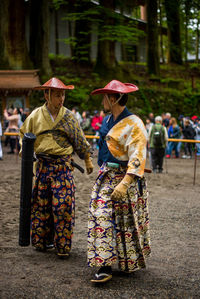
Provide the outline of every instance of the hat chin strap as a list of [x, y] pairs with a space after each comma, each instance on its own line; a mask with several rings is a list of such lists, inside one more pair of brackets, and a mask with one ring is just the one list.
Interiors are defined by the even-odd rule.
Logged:
[[120, 96], [114, 104], [111, 104], [110, 100], [108, 96], [108, 94], [105, 94], [107, 100], [111, 110], [112, 111], [113, 106], [117, 104], [121, 99], [123, 97], [124, 93], [120, 93], [119, 92]]

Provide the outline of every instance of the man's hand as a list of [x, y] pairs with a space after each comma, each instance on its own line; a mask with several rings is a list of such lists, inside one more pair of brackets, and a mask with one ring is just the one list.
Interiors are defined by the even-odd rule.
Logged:
[[91, 174], [93, 171], [94, 166], [93, 165], [92, 160], [89, 153], [88, 153], [85, 158], [85, 165], [87, 173], [87, 174]]
[[114, 200], [119, 200], [123, 198], [126, 194], [127, 193], [127, 189], [129, 188], [131, 183], [133, 182], [134, 176], [135, 175], [132, 175], [126, 174], [123, 179], [115, 188], [111, 195], [111, 199]]

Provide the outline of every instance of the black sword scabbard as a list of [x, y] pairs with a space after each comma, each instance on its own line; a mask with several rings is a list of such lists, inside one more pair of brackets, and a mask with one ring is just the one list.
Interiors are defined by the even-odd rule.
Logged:
[[30, 229], [31, 207], [32, 190], [33, 170], [33, 162], [34, 144], [36, 137], [34, 134], [30, 133], [25, 133], [23, 138], [22, 145], [22, 150], [21, 173], [21, 180], [20, 203], [20, 212], [19, 235], [19, 245], [22, 246], [29, 246], [30, 244]]

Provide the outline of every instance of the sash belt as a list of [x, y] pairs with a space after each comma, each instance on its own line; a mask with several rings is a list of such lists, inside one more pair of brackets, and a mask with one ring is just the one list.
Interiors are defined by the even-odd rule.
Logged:
[[[38, 153], [37, 155], [36, 153], [36, 158], [39, 159], [39, 158], [49, 161], [65, 158], [67, 156], [63, 155], [56, 155], [48, 154]], [[75, 162], [73, 160], [69, 159], [70, 161], [71, 166], [76, 168], [82, 173], [84, 173], [84, 169], [79, 165]]]

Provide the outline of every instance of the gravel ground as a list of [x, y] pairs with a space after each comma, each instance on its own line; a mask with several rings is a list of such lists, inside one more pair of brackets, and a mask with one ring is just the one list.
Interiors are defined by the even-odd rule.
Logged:
[[76, 219], [71, 256], [68, 260], [59, 260], [53, 251], [46, 253], [36, 252], [31, 246], [22, 248], [18, 245], [19, 199], [21, 162], [16, 156], [4, 154], [4, 159], [0, 163], [1, 176], [0, 181], [0, 196], [1, 210], [0, 219], [1, 223], [0, 228], [1, 256], [0, 265], [1, 269], [0, 288], [2, 299], [12, 298], [58, 298], [85, 298], [95, 299], [102, 298], [162, 298], [200, 298], [200, 219], [199, 215], [200, 207], [200, 160], [197, 161], [197, 174], [195, 187], [193, 183], [194, 159], [171, 159], [167, 161], [168, 173], [158, 174], [146, 174], [150, 195], [149, 200], [151, 233], [152, 253], [147, 262], [147, 269], [137, 271], [129, 275], [123, 275], [115, 269], [112, 281], [100, 286], [94, 286], [89, 282], [94, 270], [87, 267], [86, 255], [87, 251], [87, 214], [91, 188], [97, 174], [98, 168], [94, 157], [95, 170], [92, 175], [81, 174], [75, 169], [75, 178], [77, 187], [76, 198]]

